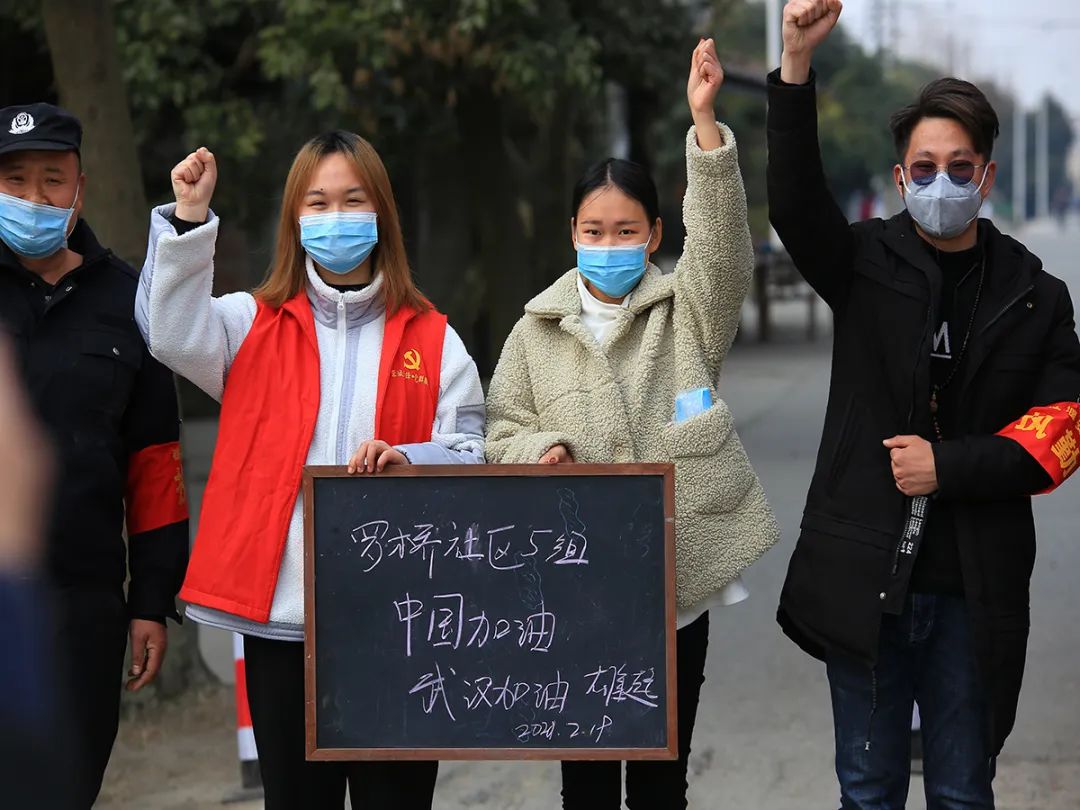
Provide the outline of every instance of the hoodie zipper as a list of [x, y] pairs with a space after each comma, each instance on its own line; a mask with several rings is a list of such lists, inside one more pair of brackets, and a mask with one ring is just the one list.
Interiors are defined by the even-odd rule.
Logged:
[[344, 293], [338, 293], [336, 330], [337, 338], [336, 380], [338, 384], [335, 388], [333, 423], [335, 427], [335, 440], [333, 450], [333, 457], [329, 460], [329, 464], [339, 464], [348, 460], [344, 458], [342, 447], [343, 426], [341, 426], [343, 389], [346, 382], [345, 377], [345, 369], [347, 349], [347, 327], [345, 298]]

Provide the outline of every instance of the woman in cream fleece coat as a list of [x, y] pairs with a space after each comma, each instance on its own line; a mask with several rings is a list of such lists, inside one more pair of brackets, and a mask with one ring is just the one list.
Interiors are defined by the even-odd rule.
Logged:
[[[676, 762], [632, 763], [627, 768], [627, 807], [685, 807], [687, 757], [704, 669], [709, 607], [739, 601], [747, 595], [738, 575], [778, 540], [779, 530], [734, 427], [730, 411], [713, 390], [735, 333], [753, 272], [753, 254], [734, 136], [726, 126], [714, 122], [713, 103], [723, 77], [711, 39], [694, 49], [687, 95], [695, 122], [686, 139], [688, 187], [683, 204], [687, 241], [674, 273], [666, 274], [644, 258], [659, 247], [661, 232], [655, 187], [642, 168], [626, 161], [608, 160], [590, 170], [575, 191], [573, 234], [579, 264], [530, 302], [505, 345], [489, 391], [486, 455], [490, 463], [605, 463], [674, 462], [676, 469], [676, 544], [679, 627], [677, 643], [680, 756]], [[616, 808], [622, 806], [619, 763], [563, 763], [563, 808]], [[713, 392], [713, 406], [687, 421], [671, 421], [677, 393], [703, 387]]]

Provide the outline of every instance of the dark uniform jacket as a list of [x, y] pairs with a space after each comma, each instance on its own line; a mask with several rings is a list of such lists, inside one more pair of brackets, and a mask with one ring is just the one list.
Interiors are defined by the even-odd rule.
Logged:
[[[0, 327], [10, 334], [36, 411], [52, 440], [57, 462], [48, 539], [48, 571], [57, 587], [122, 589], [129, 569], [128, 604], [132, 618], [177, 618], [174, 599], [183, 578], [188, 552], [187, 508], [180, 461], [178, 408], [173, 374], [150, 356], [133, 319], [137, 272], [99, 244], [87, 224], [80, 219], [69, 240], [69, 247], [85, 260], [52, 288], [22, 266], [7, 246], [0, 243]], [[126, 548], [123, 534], [125, 519], [129, 537]]]
[[[846, 655], [872, 664], [876, 658], [881, 617], [889, 595], [906, 590], [910, 567], [896, 567], [897, 555], [910, 501], [897, 490], [883, 440], [898, 434], [933, 435], [930, 428], [930, 349], [942, 284], [941, 272], [906, 212], [886, 221], [876, 219], [850, 225], [828, 191], [819, 152], [814, 81], [800, 86], [782, 84], [776, 72], [769, 81], [768, 182], [770, 218], [800, 272], [831, 307], [835, 321], [830, 391], [822, 439], [798, 540], [781, 597], [778, 618], [787, 634], [814, 656]], [[940, 490], [935, 500], [949, 502], [980, 673], [989, 704], [988, 731], [993, 752], [999, 751], [1013, 725], [1025, 659], [1029, 622], [1029, 585], [1036, 548], [1030, 496], [1050, 483], [1019, 443], [994, 435], [1034, 406], [1080, 398], [1080, 351], [1069, 293], [1063, 282], [1044, 271], [1038, 258], [985, 220], [979, 223], [979, 239], [986, 257], [986, 276], [964, 363], [953, 385], [952, 435], [933, 445]]]

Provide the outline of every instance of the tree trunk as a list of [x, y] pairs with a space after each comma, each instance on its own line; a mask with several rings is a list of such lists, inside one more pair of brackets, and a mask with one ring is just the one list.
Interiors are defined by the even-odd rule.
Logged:
[[534, 199], [534, 221], [535, 225], [533, 254], [538, 259], [534, 273], [534, 294], [543, 290], [577, 263], [571, 238], [570, 219], [577, 213], [571, 210], [572, 192], [576, 180], [574, 164], [582, 162], [579, 155], [575, 155], [574, 129], [579, 115], [579, 107], [571, 93], [564, 93], [556, 105], [559, 114], [551, 116], [541, 129], [542, 136], [537, 146], [537, 156], [535, 162], [542, 170], [540, 175], [532, 178], [531, 187]]
[[471, 202], [463, 192], [472, 181], [459, 155], [459, 145], [451, 142], [449, 150], [429, 142], [416, 150], [414, 177], [416, 208], [413, 220], [415, 251], [414, 275], [420, 288], [447, 317], [472, 353], [476, 350], [472, 327], [479, 309], [480, 287], [475, 269], [472, 265], [473, 249], [470, 228]]
[[[80, 119], [85, 130], [81, 153], [87, 185], [83, 212], [102, 244], [133, 265], [140, 267], [146, 251], [148, 208], [123, 77], [121, 73], [109, 0], [42, 0], [44, 26], [61, 104]], [[170, 623], [168, 653], [163, 671], [152, 688], [140, 693], [138, 701], [173, 696], [210, 677], [198, 653], [195, 625], [188, 621], [180, 628]]]
[[492, 374], [506, 338], [523, 311], [523, 306], [535, 292], [532, 287], [534, 260], [527, 252], [519, 206], [520, 202], [506, 151], [503, 117], [500, 102], [487, 86], [477, 86], [462, 95], [458, 108], [458, 116], [464, 162], [470, 177], [468, 196], [472, 213], [472, 227], [484, 285], [486, 338], [473, 355], [483, 377]]
[[83, 213], [102, 243], [128, 262], [140, 267], [145, 254], [148, 209], [123, 78], [121, 73], [109, 0], [42, 0], [42, 12], [46, 35], [61, 103], [82, 121], [84, 132], [82, 157], [87, 184]]

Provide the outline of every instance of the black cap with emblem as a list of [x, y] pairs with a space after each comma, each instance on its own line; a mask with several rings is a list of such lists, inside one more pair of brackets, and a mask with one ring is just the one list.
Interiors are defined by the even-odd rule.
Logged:
[[43, 150], [52, 151], [79, 151], [81, 146], [82, 127], [78, 119], [63, 109], [47, 103], [11, 106], [0, 109], [0, 155], [17, 151]]

